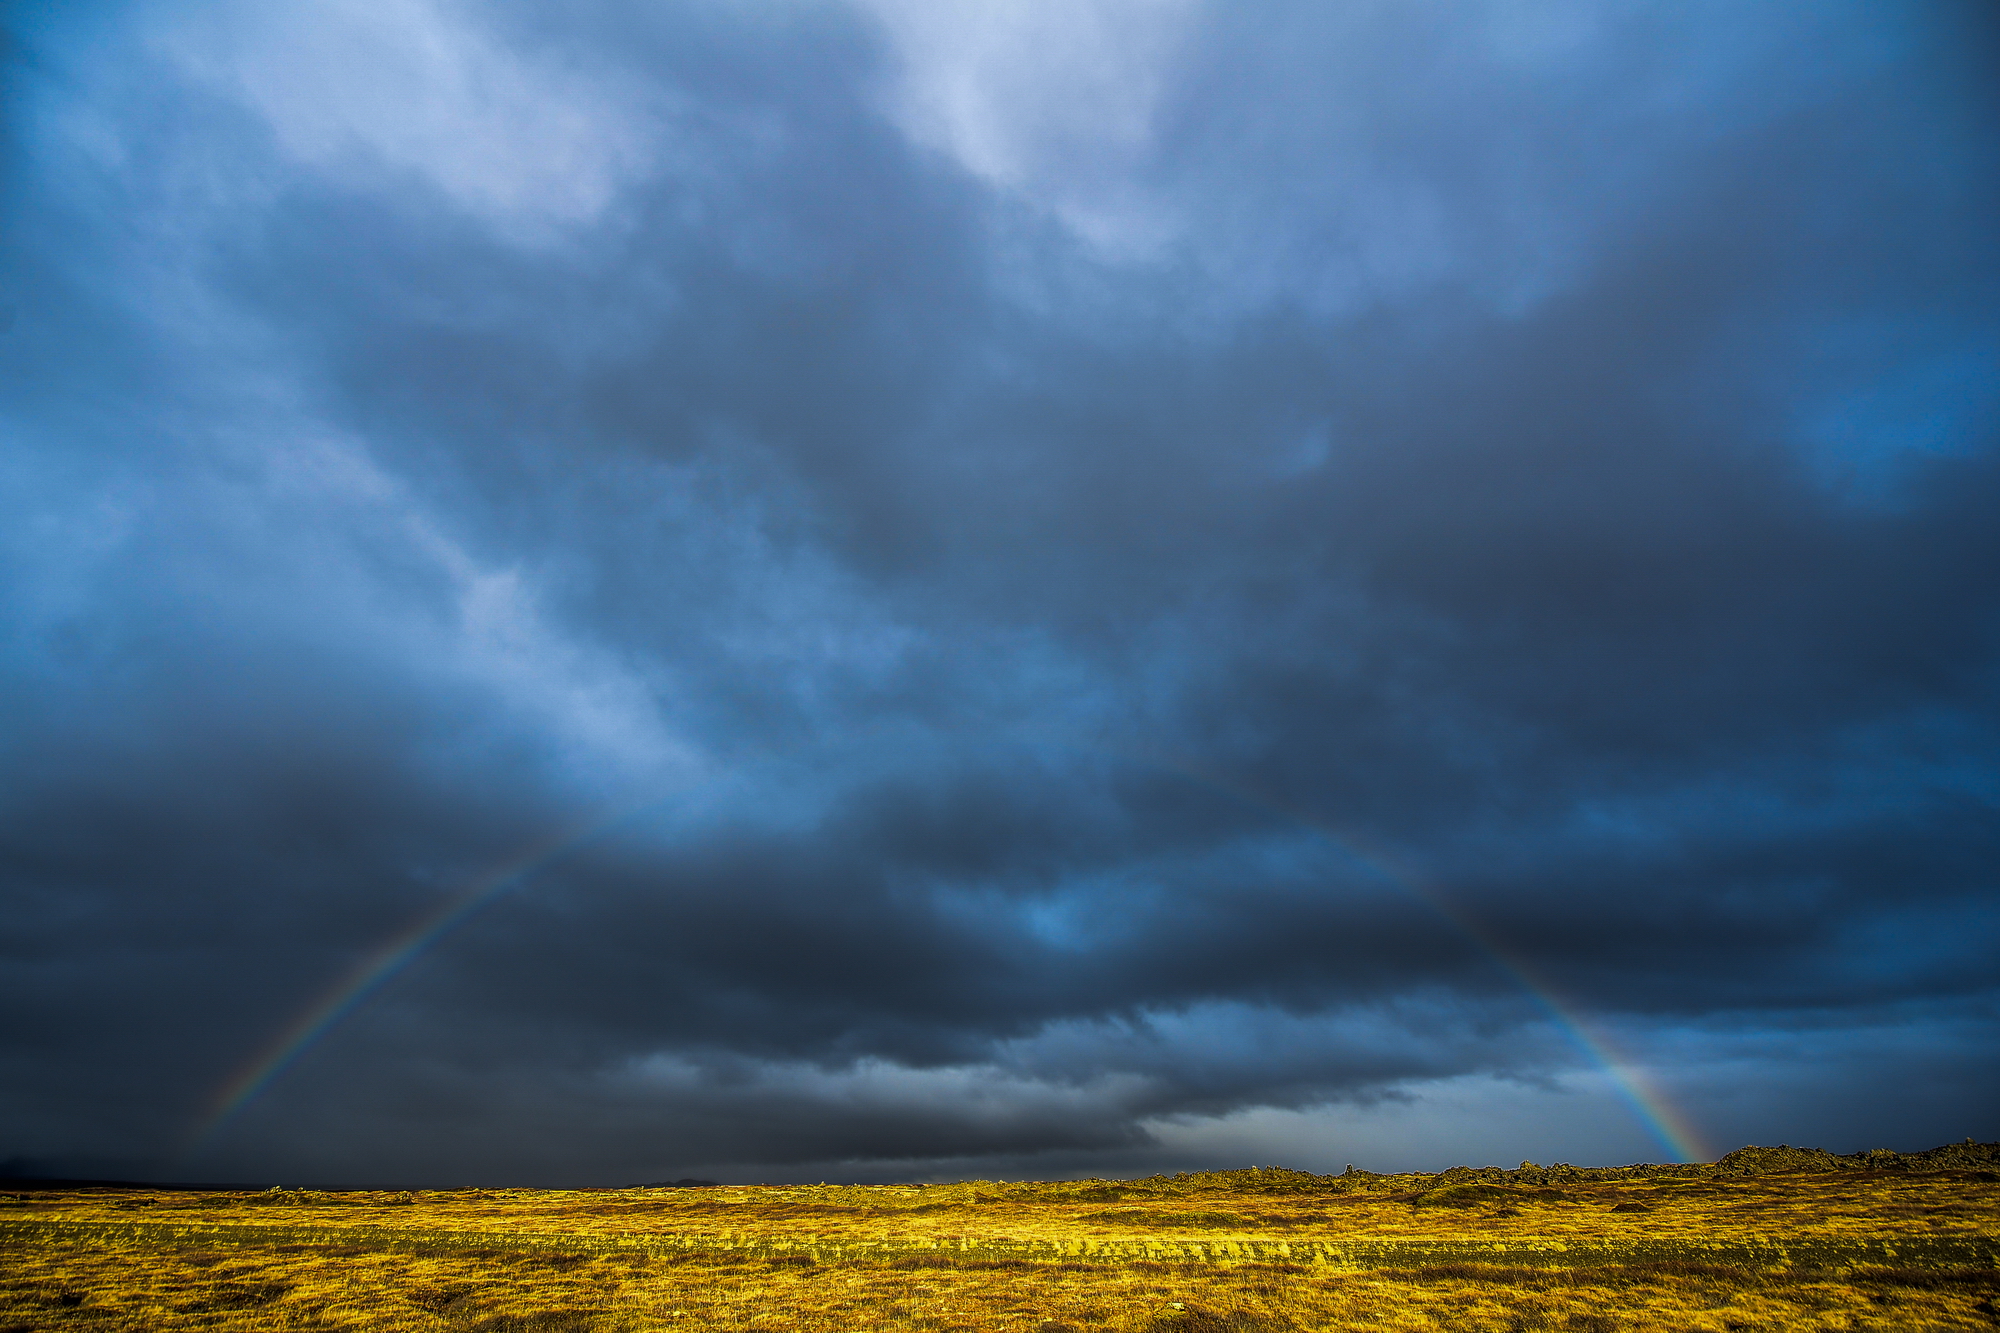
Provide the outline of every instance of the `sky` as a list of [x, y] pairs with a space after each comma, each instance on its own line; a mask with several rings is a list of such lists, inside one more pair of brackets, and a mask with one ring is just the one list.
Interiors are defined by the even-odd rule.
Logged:
[[1081, 1177], [1276, 1164], [1318, 1171], [1708, 1159], [1749, 1142], [1914, 1150], [2000, 1130], [2000, 24], [1983, 1], [1017, 0], [486, 0], [74, 0], [0, 8], [0, 1174], [404, 1186]]

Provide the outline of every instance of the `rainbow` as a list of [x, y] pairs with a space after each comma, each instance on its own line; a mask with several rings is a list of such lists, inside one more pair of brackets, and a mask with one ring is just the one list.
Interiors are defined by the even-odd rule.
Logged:
[[492, 901], [551, 865], [563, 855], [643, 808], [626, 806], [566, 825], [530, 841], [473, 877], [454, 894], [361, 958], [332, 988], [300, 1014], [279, 1036], [220, 1089], [188, 1138], [179, 1158], [183, 1161], [197, 1154], [217, 1133], [332, 1030], [411, 963]]
[[1243, 784], [1168, 758], [1122, 755], [1253, 807], [1272, 813], [1311, 832], [1436, 913], [1500, 967], [1590, 1062], [1601, 1070], [1638, 1122], [1678, 1162], [1705, 1162], [1713, 1159], [1697, 1131], [1636, 1064], [1621, 1055], [1612, 1040], [1545, 980], [1522, 957], [1422, 877], [1379, 849], [1368, 846], [1355, 836]]
[[[486, 905], [616, 823], [658, 802], [649, 801], [560, 828], [528, 843], [472, 879], [460, 891], [367, 954], [218, 1092], [187, 1142], [180, 1158], [191, 1157], [322, 1039], [404, 969]], [[1609, 1081], [1636, 1118], [1677, 1162], [1707, 1161], [1711, 1158], [1696, 1131], [1636, 1065], [1618, 1053], [1612, 1041], [1511, 949], [1420, 876], [1352, 835], [1243, 784], [1161, 757], [1117, 754], [1283, 818], [1313, 833], [1431, 909], [1489, 957], [1546, 1013], [1552, 1022]]]

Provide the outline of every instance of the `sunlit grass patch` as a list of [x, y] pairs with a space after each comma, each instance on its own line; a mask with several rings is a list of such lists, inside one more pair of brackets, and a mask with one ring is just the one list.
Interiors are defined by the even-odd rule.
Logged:
[[1758, 1272], [1721, 1265], [1642, 1264], [1585, 1269], [1450, 1263], [1413, 1268], [1331, 1272], [1304, 1265], [1156, 1263], [1060, 1265], [911, 1256], [886, 1263], [784, 1264], [737, 1255], [675, 1257], [605, 1256], [551, 1266], [541, 1256], [469, 1251], [332, 1255], [309, 1247], [124, 1251], [54, 1246], [1, 1254], [0, 1328], [139, 1330], [229, 1329], [556, 1330], [626, 1333], [670, 1328], [800, 1330], [815, 1333], [869, 1329], [1010, 1330], [1044, 1333], [1250, 1333], [1379, 1328], [1465, 1333], [1632, 1330], [1991, 1328], [1983, 1309], [2000, 1293], [2000, 1276], [1990, 1271], [1884, 1270], [1853, 1274]]
[[0, 1330], [407, 1330], [413, 1333], [544, 1330], [637, 1333], [666, 1329], [833, 1333], [881, 1329], [1013, 1333], [1285, 1333], [1369, 1328], [1424, 1333], [1616, 1333], [1995, 1328], [2000, 1279], [1993, 1269], [2000, 1191], [1985, 1169], [1865, 1169], [1755, 1174], [1720, 1168], [1459, 1170], [1434, 1176], [1322, 1176], [1269, 1170], [1082, 1182], [545, 1191], [347, 1192], [16, 1191], [0, 1219]]

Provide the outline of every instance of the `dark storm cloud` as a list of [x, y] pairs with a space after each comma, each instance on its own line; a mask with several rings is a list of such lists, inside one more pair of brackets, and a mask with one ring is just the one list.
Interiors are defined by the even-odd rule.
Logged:
[[[5, 788], [5, 1143], [26, 1161], [168, 1169], [238, 1072], [385, 939], [569, 829], [594, 827], [459, 926], [182, 1163], [329, 1179], [617, 1179], [731, 1170], [1080, 1170], [1206, 1161], [1240, 1113], [1304, 1115], [1266, 1145], [1315, 1167], [1365, 1107], [1483, 1085], [1575, 1103], [1576, 1051], [1522, 979], [1611, 1028], [1717, 1137], [1978, 1133], [1996, 1090], [1971, 1068], [1992, 1034], [1996, 587], [1994, 121], [1978, 10], [1773, 9], [1758, 15], [1442, 6], [1239, 14], [1175, 7], [1048, 10], [968, 35], [918, 9], [474, 11], [416, 3], [205, 24], [149, 5], [16, 26], [7, 193]], [[1885, 1112], [1884, 1079], [1934, 1091], [1923, 1115]], [[1434, 1157], [1488, 1140], [1447, 1118]]]

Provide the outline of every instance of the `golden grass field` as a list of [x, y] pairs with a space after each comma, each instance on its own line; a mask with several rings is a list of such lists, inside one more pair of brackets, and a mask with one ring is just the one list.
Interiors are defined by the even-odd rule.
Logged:
[[1966, 1144], [1922, 1154], [1831, 1155], [1803, 1150], [1744, 1150], [1712, 1166], [1466, 1169], [1431, 1175], [1316, 1174], [1270, 1169], [1104, 1181], [927, 1185], [333, 1192], [24, 1187], [0, 1197], [0, 1333], [34, 1330], [653, 1330], [1017, 1330], [1024, 1333], [1289, 1333], [1294, 1330], [1935, 1330], [2000, 1328], [2000, 1145]]

